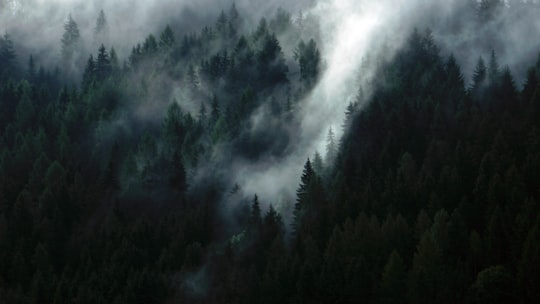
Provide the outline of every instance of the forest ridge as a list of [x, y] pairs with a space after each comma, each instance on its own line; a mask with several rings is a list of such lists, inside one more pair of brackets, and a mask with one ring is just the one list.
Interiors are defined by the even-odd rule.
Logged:
[[[296, 192], [269, 202], [258, 198], [276, 183], [268, 178], [253, 193], [237, 182], [235, 168], [247, 163], [246, 170], [270, 170], [274, 164], [288, 161], [303, 140], [301, 112], [328, 66], [320, 47], [325, 44], [313, 16], [293, 16], [283, 8], [253, 25], [234, 3], [197, 32], [168, 25], [134, 45], [124, 60], [111, 43], [107, 11], [99, 11], [91, 37], [83, 37], [76, 20], [71, 14], [64, 25], [56, 69], [28, 54], [8, 32], [0, 38], [0, 303], [535, 303], [540, 296], [540, 209], [540, 49], [524, 75], [515, 76], [494, 48], [488, 54], [475, 54], [470, 81], [466, 81], [453, 49], [442, 49], [435, 34], [441, 29], [413, 29], [394, 54], [367, 55], [358, 71], [375, 71], [369, 79], [359, 77], [354, 89], [358, 92], [347, 108], [341, 130], [327, 129], [325, 151], [310, 151], [298, 165]], [[528, 1], [512, 6], [496, 0], [484, 0], [467, 7], [477, 23], [492, 27], [501, 14], [512, 14], [517, 10], [540, 11], [537, 3]], [[90, 38], [95, 48], [87, 57], [81, 40]]]

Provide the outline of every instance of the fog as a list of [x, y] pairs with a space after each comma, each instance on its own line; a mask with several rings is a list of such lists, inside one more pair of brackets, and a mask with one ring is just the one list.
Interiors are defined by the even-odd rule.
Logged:
[[[260, 17], [272, 14], [278, 7], [282, 7], [292, 12], [296, 12], [314, 0], [291, 1], [281, 0], [274, 1], [252, 0], [142, 0], [121, 0], [117, 1], [97, 0], [93, 1], [75, 0], [0, 0], [0, 33], [8, 33], [17, 39], [19, 49], [34, 53], [40, 62], [46, 63], [57, 61], [60, 56], [60, 41], [63, 31], [63, 26], [70, 14], [78, 24], [83, 42], [87, 47], [87, 54], [82, 57], [86, 59], [89, 54], [97, 51], [98, 44], [93, 42], [93, 34], [99, 12], [103, 10], [106, 16], [110, 35], [105, 43], [115, 47], [121, 59], [125, 59], [129, 54], [133, 45], [140, 41], [149, 34], [160, 32], [168, 23], [175, 28], [181, 28], [187, 33], [193, 31], [199, 31], [204, 26], [213, 24], [220, 10], [228, 10], [233, 2], [244, 11], [247, 19], [246, 26], [250, 26], [257, 21]], [[26, 56], [20, 56], [20, 60], [27, 61]]]
[[[327, 131], [332, 128], [338, 137], [342, 135], [342, 126], [347, 105], [356, 98], [359, 85], [364, 89], [364, 102], [369, 99], [371, 79], [376, 75], [378, 64], [362, 65], [364, 59], [379, 61], [389, 60], [402, 45], [416, 27], [420, 32], [430, 27], [437, 44], [441, 46], [441, 56], [455, 55], [462, 68], [466, 83], [470, 83], [473, 70], [480, 55], [487, 59], [492, 49], [496, 52], [501, 66], [510, 66], [519, 89], [523, 83], [526, 69], [534, 63], [540, 49], [540, 10], [520, 10], [519, 6], [526, 1], [506, 1], [506, 8], [490, 22], [480, 23], [475, 8], [478, 3], [474, 0], [431, 1], [427, 0], [381, 0], [377, 1], [361, 0], [321, 0], [305, 12], [317, 16], [320, 22], [321, 42], [321, 52], [326, 68], [320, 80], [311, 93], [302, 101], [301, 116], [301, 140], [292, 154], [285, 159], [276, 160], [263, 168], [247, 166], [238, 171], [240, 183], [249, 191], [258, 191], [262, 199], [288, 203], [294, 202], [294, 196], [305, 161], [317, 151], [324, 155]], [[290, 205], [280, 207], [290, 209]], [[509, 7], [514, 9], [510, 14]]]
[[[370, 91], [370, 82], [377, 72], [378, 64], [362, 65], [366, 58], [377, 62], [390, 59], [416, 27], [420, 30], [431, 28], [436, 42], [441, 48], [441, 56], [455, 55], [468, 84], [478, 56], [488, 57], [492, 49], [497, 53], [501, 67], [509, 65], [520, 88], [527, 67], [533, 64], [540, 49], [540, 17], [538, 9], [518, 9], [526, 0], [506, 1], [505, 8], [490, 21], [481, 23], [475, 10], [477, 0], [317, 0], [292, 1], [282, 0], [236, 0], [236, 5], [243, 16], [247, 18], [245, 27], [251, 31], [260, 17], [272, 15], [278, 7], [283, 7], [295, 17], [301, 10], [304, 16], [316, 17], [319, 22], [319, 45], [324, 68], [317, 84], [298, 104], [296, 115], [300, 124], [299, 139], [291, 144], [285, 157], [267, 157], [253, 161], [234, 159], [234, 155], [226, 155], [222, 170], [231, 176], [231, 184], [238, 183], [246, 196], [259, 195], [263, 204], [273, 203], [281, 211], [291, 210], [305, 160], [317, 151], [325, 153], [325, 137], [330, 127], [341, 137], [345, 108], [355, 99], [359, 86], [364, 87], [367, 101]], [[78, 24], [88, 53], [80, 56], [86, 57], [97, 50], [93, 32], [99, 11], [103, 9], [107, 17], [109, 29], [108, 44], [116, 48], [121, 60], [125, 60], [134, 45], [150, 33], [159, 33], [167, 23], [185, 32], [198, 31], [202, 26], [212, 25], [221, 10], [228, 10], [233, 1], [227, 0], [154, 0], [91, 1], [73, 0], [0, 0], [0, 33], [6, 32], [16, 37], [17, 47], [23, 51], [18, 60], [25, 62], [29, 53], [35, 54], [37, 61], [43, 64], [57, 62], [60, 56], [60, 40], [66, 18], [70, 14]], [[290, 58], [295, 45], [284, 45], [285, 55]], [[177, 37], [183, 33], [176, 31]]]

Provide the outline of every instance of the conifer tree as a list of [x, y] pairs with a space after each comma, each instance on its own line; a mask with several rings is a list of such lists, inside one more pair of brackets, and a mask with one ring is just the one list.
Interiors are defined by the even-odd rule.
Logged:
[[62, 46], [62, 57], [65, 61], [69, 62], [73, 57], [74, 53], [77, 49], [80, 39], [80, 35], [77, 23], [75, 22], [70, 14], [68, 17], [68, 19], [64, 25], [64, 33], [61, 40]]
[[94, 41], [97, 45], [110, 42], [107, 40], [108, 32], [108, 26], [104, 11], [102, 10], [101, 9], [96, 20], [96, 24], [94, 28]]
[[10, 36], [6, 32], [0, 39], [0, 77], [2, 77], [2, 74], [10, 72], [14, 67], [16, 55], [14, 49], [13, 43]]
[[162, 49], [167, 50], [171, 48], [175, 43], [175, 38], [174, 33], [169, 25], [167, 25], [163, 31], [160, 36], [159, 47]]
[[327, 166], [332, 167], [334, 163], [337, 156], [338, 149], [335, 140], [335, 135], [332, 129], [333, 128], [330, 128], [327, 135], [326, 156], [326, 160], [325, 162]]

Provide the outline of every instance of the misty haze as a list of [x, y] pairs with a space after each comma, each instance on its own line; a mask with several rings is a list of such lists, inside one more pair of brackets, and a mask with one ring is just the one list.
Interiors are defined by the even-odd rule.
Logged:
[[0, 303], [537, 303], [540, 298], [540, 25], [540, 0], [135, 0], [0, 0]]

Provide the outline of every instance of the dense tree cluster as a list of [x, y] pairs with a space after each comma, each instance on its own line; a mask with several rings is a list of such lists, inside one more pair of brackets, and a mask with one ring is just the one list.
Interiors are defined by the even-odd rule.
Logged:
[[[420, 303], [536, 303], [540, 268], [540, 188], [540, 59], [529, 71], [523, 89], [518, 88], [509, 69], [500, 67], [495, 50], [486, 61], [480, 56], [469, 88], [453, 55], [443, 58], [430, 31], [413, 31], [402, 49], [390, 61], [369, 62], [378, 67], [369, 99], [359, 90], [358, 100], [347, 107], [343, 139], [337, 140], [333, 129], [328, 130], [325, 158], [317, 153], [305, 162], [290, 214], [279, 214], [272, 202], [261, 202], [255, 193], [243, 199], [239, 185], [229, 185], [229, 177], [218, 169], [231, 153], [245, 161], [286, 155], [298, 124], [294, 114], [301, 105], [296, 102], [316, 84], [323, 69], [316, 38], [302, 36], [302, 24], [293, 24], [289, 13], [280, 9], [270, 21], [263, 18], [255, 29], [247, 29], [235, 5], [218, 15], [215, 25], [180, 37], [170, 25], [136, 45], [122, 65], [113, 47], [102, 42], [81, 68], [81, 82], [71, 87], [60, 70], [48, 71], [30, 56], [26, 70], [16, 64], [16, 43], [7, 34], [0, 39], [0, 303], [14, 303]], [[69, 17], [61, 45], [64, 56], [69, 57], [80, 36], [75, 21]], [[298, 44], [294, 54], [284, 54], [278, 37], [286, 31], [296, 32]], [[99, 13], [94, 34], [99, 37], [107, 28], [104, 12]], [[482, 1], [479, 11], [487, 9], [493, 1]], [[223, 206], [223, 201], [234, 201], [236, 206]], [[254, 113], [262, 118], [254, 124]]]

